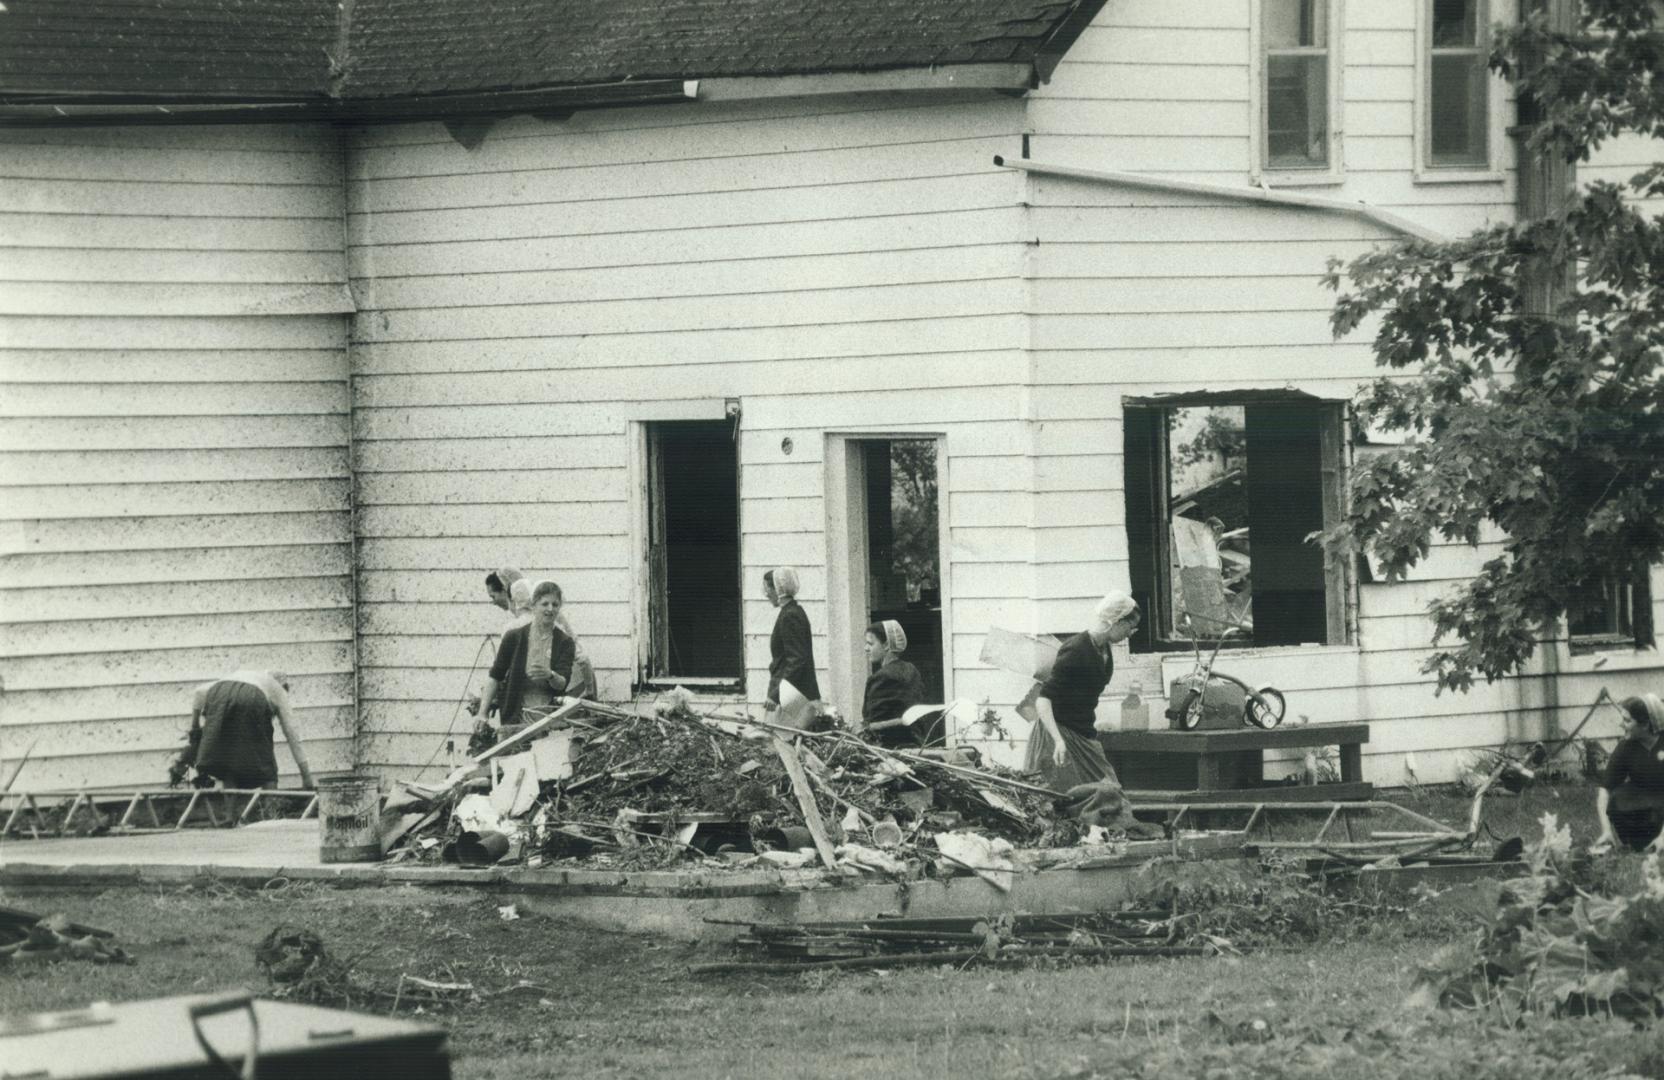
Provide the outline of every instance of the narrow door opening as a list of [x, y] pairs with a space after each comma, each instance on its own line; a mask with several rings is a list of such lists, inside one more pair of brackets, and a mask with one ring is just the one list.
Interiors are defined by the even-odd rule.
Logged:
[[944, 656], [942, 619], [937, 441], [933, 439], [862, 440], [859, 445], [864, 502], [867, 623], [894, 620], [901, 625], [909, 640], [905, 658], [917, 667], [923, 679], [927, 702], [941, 702], [944, 697]]
[[647, 674], [650, 679], [713, 680], [736, 682], [743, 678], [737, 453], [729, 421], [664, 421], [647, 426], [649, 607], [650, 639]]

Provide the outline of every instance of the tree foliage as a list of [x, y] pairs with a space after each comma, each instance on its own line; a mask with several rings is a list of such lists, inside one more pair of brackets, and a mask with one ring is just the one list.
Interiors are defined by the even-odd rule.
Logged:
[[[1430, 605], [1436, 644], [1455, 638], [1424, 665], [1443, 688], [1467, 689], [1478, 674], [1489, 681], [1518, 668], [1533, 654], [1538, 637], [1564, 613], [1577, 616], [1600, 604], [1602, 580], [1627, 580], [1664, 551], [1664, 290], [1664, 231], [1642, 200], [1664, 198], [1664, 162], [1656, 162], [1624, 183], [1586, 182], [1545, 218], [1490, 228], [1445, 244], [1419, 241], [1330, 265], [1327, 283], [1339, 293], [1331, 323], [1338, 338], [1374, 319], [1377, 364], [1392, 370], [1363, 391], [1355, 403], [1360, 426], [1405, 433], [1405, 443], [1361, 459], [1351, 482], [1349, 511], [1326, 539], [1342, 546], [1368, 545], [1395, 579], [1428, 555], [1435, 536], [1476, 545], [1488, 521], [1505, 533], [1504, 549], [1466, 585]], [[1490, 65], [1512, 79], [1539, 120], [1529, 146], [1576, 162], [1619, 134], [1664, 138], [1664, 30], [1650, 0], [1586, 0], [1576, 32], [1558, 34], [1540, 14], [1498, 33]], [[1528, 302], [1533, 284], [1556, 267], [1576, 266], [1578, 280], [1552, 312]]]

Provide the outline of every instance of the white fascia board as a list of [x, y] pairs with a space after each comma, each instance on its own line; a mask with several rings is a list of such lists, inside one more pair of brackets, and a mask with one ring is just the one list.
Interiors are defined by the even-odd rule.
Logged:
[[705, 78], [696, 81], [698, 99], [702, 101], [726, 101], [886, 92], [963, 90], [1027, 92], [1033, 84], [1033, 68], [1030, 64], [1011, 63], [1007, 64], [974, 64], [882, 71], [780, 76]]

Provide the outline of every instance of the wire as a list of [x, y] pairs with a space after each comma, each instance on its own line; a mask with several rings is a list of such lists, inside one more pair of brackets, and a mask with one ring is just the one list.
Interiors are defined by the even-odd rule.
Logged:
[[[439, 742], [429, 759], [415, 775], [419, 777], [432, 767], [440, 753], [446, 746], [454, 732], [456, 723], [468, 696], [468, 688], [471, 684], [473, 675], [479, 668], [480, 656], [488, 647], [495, 649], [496, 635], [486, 634], [477, 650], [473, 662], [465, 679], [463, 691], [454, 710], [446, 731], [440, 738]], [[482, 701], [482, 708], [488, 707]]]

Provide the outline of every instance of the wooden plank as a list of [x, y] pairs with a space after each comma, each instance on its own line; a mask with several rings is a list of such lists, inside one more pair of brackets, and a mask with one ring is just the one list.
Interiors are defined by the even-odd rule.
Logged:
[[94, 418], [54, 417], [0, 418], [0, 449], [32, 451], [231, 449], [278, 447], [340, 447], [348, 443], [348, 415], [343, 412], [329, 415], [285, 416], [110, 417]]
[[1075, 97], [1059, 98], [1042, 95], [1031, 101], [1029, 120], [1039, 138], [1056, 134], [1134, 136], [1160, 132], [1170, 135], [1206, 137], [1240, 137], [1243, 126], [1242, 102], [1228, 98], [1186, 101], [1160, 100], [1124, 100], [1110, 97], [1088, 98]]
[[308, 350], [265, 350], [245, 349], [209, 352], [167, 349], [74, 351], [57, 349], [4, 351], [3, 374], [6, 383], [246, 383], [347, 381], [350, 373], [344, 347]]
[[377, 319], [358, 322], [356, 332], [364, 342], [461, 338], [608, 335], [628, 326], [633, 334], [689, 332], [712, 326], [741, 329], [958, 317], [965, 312], [1006, 313], [1021, 310], [1021, 283], [1014, 277], [1003, 280], [977, 280], [848, 289], [808, 290], [784, 294], [633, 301], [602, 305], [540, 303], [499, 307], [396, 310], [384, 311]]
[[0, 415], [11, 417], [184, 416], [204, 415], [222, 417], [242, 415], [265, 416], [290, 414], [305, 415], [344, 413], [350, 409], [348, 384], [342, 379], [312, 382], [196, 384], [183, 394], [179, 386], [167, 384], [85, 384], [65, 385], [11, 383], [0, 406]]
[[[171, 750], [177, 754], [185, 745], [189, 722], [190, 696], [188, 692], [182, 700], [183, 707], [170, 716], [108, 718], [95, 720], [13, 725], [8, 721], [7, 740], [17, 739], [22, 746], [39, 739], [32, 763], [43, 763], [57, 759], [128, 753], [147, 753]], [[338, 703], [296, 702], [296, 722], [306, 742], [353, 737], [354, 723], [351, 699]], [[280, 732], [273, 738], [281, 746]]]
[[32, 484], [70, 484], [96, 477], [102, 485], [228, 481], [261, 481], [348, 478], [351, 474], [346, 446], [321, 448], [221, 449], [209, 454], [168, 450], [110, 451], [0, 451], [0, 484], [15, 483], [20, 479]]
[[[484, 537], [465, 540], [448, 538], [424, 539], [366, 539], [359, 542], [358, 553], [359, 565], [366, 570], [449, 569], [479, 570], [482, 575], [489, 567], [481, 568], [482, 551], [488, 550], [494, 560], [507, 565], [534, 566], [550, 556], [550, 543], [546, 537], [513, 537], [495, 538], [487, 545]], [[611, 569], [633, 565], [626, 535], [603, 537], [591, 537], [563, 553], [562, 558], [572, 568]]]
[[[879, 251], [952, 250], [968, 245], [1019, 241], [1023, 232], [1014, 175], [999, 172], [997, 190], [941, 196], [944, 206], [914, 206], [919, 200], [909, 191], [867, 192], [867, 184], [786, 193], [744, 192], [697, 197], [713, 204], [703, 219], [689, 218], [684, 199], [633, 202], [628, 209], [633, 230], [619, 231], [619, 207], [609, 204], [560, 203], [534, 215], [523, 208], [494, 207], [401, 214], [394, 221], [349, 219], [350, 265], [353, 277], [483, 273], [568, 268], [574, 270], [738, 262], [769, 258], [845, 255]], [[993, 188], [984, 174], [977, 177], [979, 189]], [[946, 182], [934, 177], [914, 184]]]
[[1314, 209], [1248, 204], [1211, 196], [1144, 191], [1058, 178], [1031, 175], [1031, 223], [1042, 244], [1052, 241], [1112, 243], [1159, 237], [1163, 243], [1200, 242], [1257, 243], [1333, 241], [1345, 244], [1393, 239], [1391, 232], [1357, 218]]
[[353, 638], [351, 611], [326, 609], [204, 615], [107, 618], [91, 626], [81, 623], [0, 624], [0, 655], [10, 658], [97, 654], [124, 652], [166, 641], [171, 648], [222, 647], [339, 641]]
[[[559, 501], [558, 487], [546, 493], [549, 501], [534, 504], [502, 505], [489, 502], [452, 505], [368, 506], [360, 509], [357, 516], [357, 534], [361, 540], [382, 538], [517, 537], [619, 537], [628, 535], [628, 504], [623, 501], [576, 503]], [[476, 497], [488, 500], [489, 492], [483, 490]]]
[[[653, 398], [778, 395], [783, 384], [813, 385], [821, 393], [870, 392], [875, 386], [896, 389], [973, 387], [1012, 382], [1018, 350], [993, 348], [907, 355], [850, 356], [832, 365], [815, 358], [730, 360], [719, 365], [689, 365], [674, 358], [640, 366], [604, 362], [597, 356], [585, 364], [550, 364], [539, 362], [524, 370], [506, 371], [498, 356], [459, 358], [459, 366], [448, 370], [394, 375], [360, 374], [355, 383], [359, 407], [498, 404], [508, 401], [635, 401], [649, 395]], [[644, 387], [644, 367], [650, 370], [650, 387]]]
[[160, 148], [103, 145], [91, 147], [7, 139], [8, 153], [0, 165], [0, 176], [9, 180], [34, 179], [61, 183], [67, 187], [80, 180], [101, 186], [115, 176], [132, 183], [189, 185], [195, 187], [212, 187], [218, 184], [280, 188], [340, 185], [341, 155], [328, 143], [319, 141], [306, 153], [293, 149], [280, 153], [248, 151], [226, 147], [202, 148], [179, 146]]
[[1053, 314], [1110, 313], [1257, 311], [1316, 312], [1326, 317], [1334, 303], [1334, 294], [1324, 288], [1314, 272], [1279, 276], [1171, 278], [1148, 276], [1140, 278], [1033, 278], [1034, 313], [1041, 316]]
[[1247, 62], [1248, 30], [1245, 20], [1231, 19], [1242, 25], [1227, 27], [1147, 27], [1109, 26], [1096, 20], [1081, 35], [1068, 54], [1075, 61], [1117, 64], [1148, 63], [1152, 58], [1182, 56], [1187, 65], [1245, 66]]
[[[352, 602], [352, 580], [344, 575], [206, 581], [192, 580], [169, 583], [121, 584], [121, 618], [216, 614], [220, 613], [349, 608]], [[92, 590], [70, 590], [57, 588], [7, 589], [0, 593], [6, 624], [108, 619], [111, 615], [109, 601]]]
[[726, 297], [753, 294], [777, 295], [815, 288], [844, 289], [936, 281], [1012, 277], [1019, 271], [1020, 250], [1007, 242], [967, 243], [947, 250], [931, 248], [894, 251], [799, 255], [773, 259], [733, 258], [708, 263], [693, 275], [683, 265], [635, 266], [577, 269], [554, 264], [513, 270], [459, 273], [451, 267], [436, 267], [422, 276], [372, 277], [359, 283], [356, 300], [363, 309], [450, 308], [463, 306], [553, 303], [579, 304], [688, 297]]
[[345, 513], [350, 508], [351, 480], [345, 479], [210, 481], [183, 483], [112, 483], [51, 485], [18, 483], [35, 477], [14, 473], [0, 457], [0, 485], [8, 489], [0, 511], [0, 520], [113, 518], [118, 516], [132, 518], [205, 513], [262, 515], [337, 510]]
[[1352, 258], [1372, 250], [1378, 243], [1360, 239], [1351, 241], [1289, 239], [1272, 243], [1237, 240], [1198, 245], [1194, 243], [1166, 242], [1158, 236], [1116, 241], [1055, 242], [1043, 245], [1032, 254], [1032, 273], [1039, 278], [1137, 279], [1145, 277], [1181, 280], [1294, 275], [1314, 278], [1323, 273], [1328, 257]]
[[267, 545], [336, 544], [350, 541], [351, 520], [345, 511], [332, 513], [305, 513], [212, 515], [208, 514], [153, 518], [95, 518], [20, 522], [16, 534], [23, 549], [32, 553], [180, 549], [198, 549], [206, 547], [259, 547]]
[[89, 665], [82, 654], [63, 654], [44, 656], [0, 657], [0, 676], [9, 692], [13, 690], [57, 689], [90, 686], [120, 686], [182, 681], [202, 682], [242, 668], [276, 668], [290, 674], [335, 673], [352, 671], [352, 646], [349, 634], [347, 639], [237, 645], [218, 644], [199, 647], [132, 649], [104, 654], [95, 665]]
[[1248, 101], [1250, 79], [1247, 64], [1225, 66], [1174, 62], [1145, 64], [1088, 60], [1071, 54], [1067, 55], [1054, 73], [1050, 82], [1033, 93], [1047, 97], [1095, 97], [1104, 95], [1107, 87], [1113, 87], [1113, 96], [1125, 100], [1182, 101], [1195, 100]]
[[0, 294], [0, 315], [94, 316], [147, 315], [193, 316], [254, 315], [264, 316], [354, 312], [354, 301], [343, 280], [327, 284], [298, 283], [252, 284], [233, 283], [11, 282]]
[[[340, 251], [342, 230], [340, 216], [294, 219], [267, 217], [236, 218], [212, 217], [191, 218], [157, 213], [77, 215], [74, 234], [78, 246], [108, 250], [176, 250], [214, 252], [232, 250], [291, 251]], [[12, 213], [0, 214], [0, 231], [11, 245], [48, 248], [65, 245], [63, 215], [54, 213]]]
[[[71, 248], [12, 248], [0, 264], [0, 280], [24, 282], [153, 283], [202, 281], [205, 270], [201, 256], [181, 251], [132, 251]], [[214, 254], [212, 272], [218, 281], [233, 284], [266, 283], [337, 283], [346, 281], [345, 254], [340, 251], [219, 251]]]
[[[129, 722], [150, 718], [166, 718], [178, 728], [188, 721], [192, 694], [200, 681], [183, 680], [145, 684], [114, 686], [93, 686], [64, 689], [7, 690], [7, 730], [16, 725], [54, 725], [116, 720]], [[354, 678], [349, 672], [290, 675], [292, 699], [312, 707], [350, 707], [353, 699]]]
[[830, 869], [836, 869], [837, 861], [809, 781], [795, 748], [778, 734], [773, 734], [771, 741], [790, 778], [794, 795], [802, 812], [805, 825], [813, 838], [816, 849], [824, 865]]
[[377, 440], [358, 439], [354, 446], [358, 475], [367, 483], [375, 473], [408, 471], [417, 460], [426, 469], [438, 472], [544, 468], [555, 462], [563, 469], [611, 468], [626, 458], [626, 443], [622, 429], [613, 433], [525, 438], [495, 436]]
[[[605, 357], [609, 364], [632, 367], [679, 364], [698, 365], [793, 359], [837, 360], [854, 356], [906, 356], [924, 353], [977, 352], [1022, 340], [1022, 315], [962, 315], [957, 318], [904, 320], [885, 323], [861, 322], [803, 327], [687, 330], [652, 334], [608, 334], [585, 337], [543, 336], [532, 339], [493, 338], [488, 349], [508, 366], [520, 366], [522, 357], [535, 357], [538, 363], [583, 367]], [[479, 341], [369, 342], [355, 348], [355, 355], [397, 352], [408, 362], [483, 351]], [[657, 419], [650, 415], [633, 419]]]
[[0, 348], [85, 350], [155, 348], [171, 350], [278, 349], [316, 350], [345, 347], [347, 322], [338, 315], [327, 314], [310, 316], [278, 315], [267, 317], [218, 316], [187, 319], [131, 316], [106, 319], [63, 318], [46, 316], [10, 316], [0, 319]]
[[345, 575], [351, 573], [350, 549], [344, 541], [307, 545], [266, 545], [253, 552], [245, 548], [197, 548], [169, 550], [164, 559], [147, 550], [90, 552], [22, 553], [7, 556], [4, 588], [41, 589], [85, 588], [104, 585], [139, 585], [152, 582], [246, 582], [261, 579]]
[[48, 179], [8, 178], [0, 188], [0, 213], [70, 215], [118, 214], [129, 208], [143, 208], [147, 214], [216, 219], [262, 218], [293, 219], [338, 219], [343, 203], [339, 182], [313, 185], [148, 183], [108, 178], [95, 184]]

